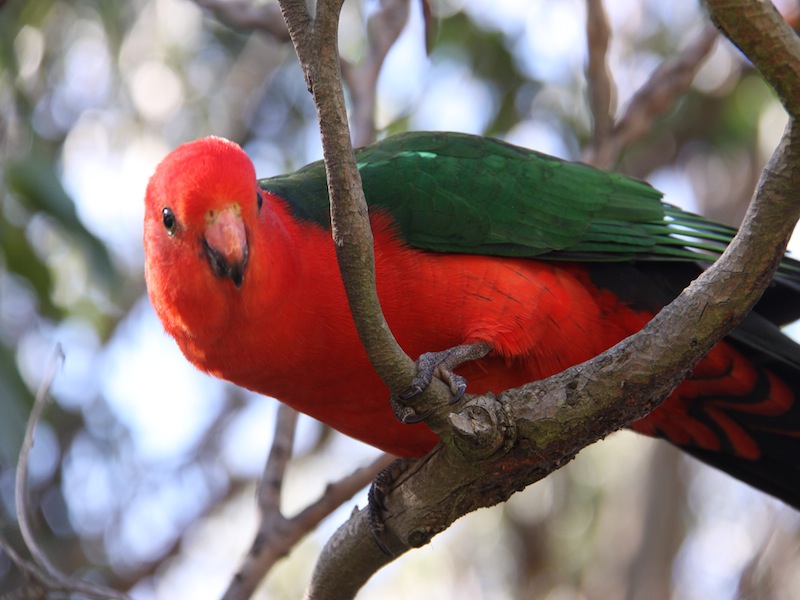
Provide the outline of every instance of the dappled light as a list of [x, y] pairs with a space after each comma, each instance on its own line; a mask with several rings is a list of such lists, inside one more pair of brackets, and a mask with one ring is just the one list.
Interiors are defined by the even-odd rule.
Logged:
[[[316, 112], [290, 44], [186, 0], [137, 0], [128, 2], [18, 0], [0, 3], [0, 496], [0, 534], [22, 549], [15, 522], [14, 473], [28, 415], [55, 345], [61, 343], [66, 358], [51, 386], [52, 401], [39, 425], [29, 465], [29, 514], [46, 553], [62, 570], [130, 593], [135, 600], [216, 599], [224, 592], [258, 525], [255, 490], [273, 439], [277, 403], [199, 372], [187, 362], [152, 310], [144, 285], [143, 197], [157, 162], [180, 143], [208, 135], [225, 136], [242, 145], [262, 178], [294, 170], [322, 156]], [[785, 505], [660, 443], [625, 431], [584, 450], [573, 463], [500, 505], [470, 514], [422, 548], [383, 568], [361, 592], [360, 598], [541, 598], [555, 600], [599, 598], [800, 598], [800, 515]], [[581, 160], [592, 136], [593, 114], [586, 98], [586, 9], [583, 0], [474, 0], [430, 2], [432, 20], [426, 24], [421, 2], [410, 1], [410, 18], [377, 78], [375, 121], [379, 137], [407, 130], [448, 130], [492, 136], [571, 160]], [[683, 95], [650, 120], [641, 136], [630, 135], [611, 166], [662, 189], [670, 203], [736, 226], [788, 119], [775, 95], [729, 42], [719, 39]], [[696, 42], [707, 19], [695, 0], [607, 0], [606, 8], [613, 33], [607, 64], [616, 84], [614, 115], [621, 116], [658, 66]], [[327, 485], [374, 461], [381, 453], [301, 416], [282, 496], [284, 514], [292, 516], [324, 494]], [[276, 566], [253, 598], [301, 597], [320, 549], [356, 504], [365, 506], [366, 490], [335, 510]], [[347, 0], [340, 42], [347, 62], [357, 65], [370, 55], [364, 21], [373, 4]], [[0, 549], [0, 598], [23, 585], [24, 576]], [[783, 11], [799, 13], [793, 0], [782, 1]]]

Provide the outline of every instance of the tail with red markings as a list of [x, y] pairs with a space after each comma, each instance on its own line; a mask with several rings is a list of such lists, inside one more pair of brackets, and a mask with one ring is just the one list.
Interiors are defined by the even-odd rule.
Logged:
[[[737, 328], [698, 364], [690, 377], [659, 407], [649, 415], [631, 426], [637, 432], [666, 439], [697, 458], [800, 509], [800, 345], [783, 333], [780, 327], [800, 318], [800, 288], [793, 278], [778, 277], [753, 310]], [[659, 265], [640, 264], [624, 274], [592, 273], [593, 278], [600, 287], [611, 289], [624, 301], [654, 311], [678, 293], [698, 271], [692, 272], [690, 265], [677, 265], [671, 270]], [[798, 262], [786, 259], [786, 265], [795, 268]]]

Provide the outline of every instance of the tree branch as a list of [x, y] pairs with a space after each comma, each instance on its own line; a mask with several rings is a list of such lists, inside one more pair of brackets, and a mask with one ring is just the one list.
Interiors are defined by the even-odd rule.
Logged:
[[[465, 461], [459, 451], [443, 444], [399, 479], [386, 499], [386, 545], [398, 556], [427, 542], [461, 516], [476, 509], [504, 501], [516, 491], [539, 480], [571, 460], [579, 450], [651, 412], [674, 388], [693, 365], [751, 309], [777, 265], [800, 209], [791, 197], [799, 184], [796, 165], [800, 162], [800, 132], [791, 127], [765, 172], [756, 200], [740, 233], [724, 256], [637, 334], [591, 360], [547, 379], [505, 392], [496, 399], [490, 395], [471, 398], [456, 417], [473, 424], [475, 430], [486, 432], [504, 430], [506, 435], [486, 459]], [[375, 547], [369, 532], [367, 510], [361, 510], [336, 532], [322, 552], [306, 598], [350, 599], [378, 568], [390, 560]], [[346, 581], [337, 575], [347, 567]], [[763, 232], [769, 231], [768, 239], [751, 231]]]
[[[717, 41], [718, 33], [713, 27], [709, 26], [702, 30], [695, 40], [690, 44], [677, 56], [663, 62], [651, 75], [647, 82], [635, 93], [620, 119], [602, 136], [596, 131], [591, 144], [583, 153], [582, 160], [599, 168], [609, 168], [614, 165], [623, 149], [649, 133], [656, 118], [674, 106], [675, 102], [686, 93], [693, 81], [695, 76]], [[590, 69], [588, 75], [594, 78], [596, 69]], [[593, 106], [593, 116], [597, 109]]]
[[44, 552], [39, 546], [29, 521], [27, 509], [27, 487], [28, 479], [27, 470], [30, 452], [34, 443], [35, 430], [39, 423], [46, 403], [49, 390], [59, 365], [63, 364], [64, 354], [61, 346], [57, 345], [50, 360], [44, 377], [35, 398], [20, 451], [16, 470], [15, 493], [16, 515], [21, 535], [35, 563], [41, 567], [43, 571], [55, 580], [63, 580], [67, 579], [51, 562]]
[[586, 30], [587, 34], [588, 58], [586, 72], [590, 108], [593, 119], [593, 130], [590, 148], [598, 148], [610, 133], [614, 123], [614, 119], [616, 99], [616, 88], [607, 64], [607, 56], [611, 34], [611, 30], [603, 4], [603, 0], [586, 0], [587, 18]]
[[371, 143], [375, 138], [375, 115], [377, 82], [386, 56], [405, 27], [409, 12], [409, 0], [381, 0], [378, 7], [367, 20], [368, 48], [364, 62], [359, 65], [352, 65], [343, 61], [342, 66], [343, 77], [352, 96], [352, 113], [353, 143], [357, 147]]
[[[453, 444], [441, 446], [401, 476], [386, 499], [387, 544], [397, 555], [425, 543], [464, 513], [508, 499], [513, 492], [542, 478], [571, 459], [581, 448], [649, 413], [674, 389], [693, 365], [746, 315], [760, 296], [778, 264], [800, 210], [793, 197], [800, 185], [800, 130], [791, 122], [781, 143], [764, 172], [758, 190], [741, 230], [722, 257], [640, 332], [592, 360], [544, 380], [499, 395], [469, 398], [454, 415], [447, 406], [437, 412], [438, 419], [451, 422], [454, 431]], [[388, 561], [370, 540], [366, 511], [359, 511], [333, 537], [322, 551], [306, 598], [351, 598], [376, 569]], [[784, 37], [787, 47], [773, 48], [768, 59], [777, 65], [785, 64], [789, 41]], [[705, 33], [697, 52], [707, 53], [712, 35]], [[780, 68], [767, 71], [768, 81], [781, 77]], [[737, 15], [735, 11], [714, 16], [719, 21]], [[735, 42], [747, 52], [747, 43], [737, 38]], [[781, 96], [789, 105], [799, 100]], [[674, 72], [687, 74], [688, 70], [682, 66]], [[472, 454], [473, 460], [464, 460], [462, 453]], [[736, 28], [728, 29], [729, 35], [735, 36]], [[346, 568], [347, 578], [338, 576]]]
[[712, 21], [747, 57], [775, 91], [789, 114], [796, 118], [800, 112], [800, 39], [771, 2], [755, 0], [705, 0], [705, 4]]
[[127, 600], [128, 596], [97, 583], [87, 582], [66, 575], [52, 563], [37, 541], [28, 517], [27, 487], [28, 481], [28, 464], [30, 452], [34, 444], [35, 431], [40, 421], [56, 371], [64, 360], [64, 352], [58, 343], [48, 364], [44, 377], [35, 397], [19, 454], [16, 472], [15, 489], [16, 514], [19, 528], [24, 542], [32, 558], [32, 563], [25, 561], [5, 539], [0, 538], [0, 545], [14, 562], [32, 582], [23, 589], [23, 593], [39, 591], [75, 593], [89, 598]]
[[392, 461], [393, 457], [384, 454], [370, 464], [327, 486], [321, 497], [291, 518], [284, 517], [281, 510], [282, 485], [293, 447], [297, 412], [286, 405], [279, 404], [274, 433], [274, 441], [260, 481], [257, 495], [260, 520], [252, 545], [226, 590], [222, 600], [245, 600], [251, 597], [258, 585], [277, 561], [287, 555], [296, 544], [336, 509], [371, 482], [374, 477]]
[[[545, 380], [494, 396], [469, 397], [456, 414], [442, 401], [429, 422], [448, 441], [399, 477], [387, 499], [386, 542], [397, 555], [425, 543], [464, 513], [505, 500], [516, 490], [538, 480], [570, 460], [581, 448], [653, 410], [674, 388], [693, 365], [750, 310], [769, 281], [781, 257], [799, 209], [791, 199], [798, 182], [795, 167], [800, 159], [800, 132], [790, 124], [781, 145], [768, 166], [742, 229], [723, 256], [640, 332], [592, 360]], [[342, 275], [358, 331], [376, 370], [393, 391], [402, 390], [413, 374], [413, 364], [397, 345], [380, 312], [375, 286], [372, 240], [360, 179], [350, 144], [340, 79], [336, 37], [341, 0], [319, 2], [316, 20], [312, 20], [301, 1], [282, 0], [281, 7], [319, 113], [331, 201], [333, 232]], [[325, 546], [305, 597], [310, 598], [349, 598], [388, 560], [372, 541], [365, 511], [356, 512]], [[668, 88], [673, 94], [689, 85], [700, 61], [697, 57], [659, 73], [681, 76]], [[710, 49], [712, 35], [705, 33], [694, 53], [703, 57]], [[774, 46], [763, 60], [784, 64], [783, 50]], [[660, 93], [649, 91], [647, 110], [658, 110]], [[738, 12], [723, 12], [714, 16], [721, 23]], [[747, 52], [747, 40], [734, 39]], [[722, 27], [733, 37], [738, 29]], [[780, 68], [770, 72], [780, 78]]]
[[213, 12], [219, 20], [237, 28], [259, 31], [268, 35], [281, 42], [288, 42], [290, 38], [285, 22], [281, 15], [277, 5], [269, 3], [261, 4], [254, 3], [250, 0], [194, 0], [197, 5]]

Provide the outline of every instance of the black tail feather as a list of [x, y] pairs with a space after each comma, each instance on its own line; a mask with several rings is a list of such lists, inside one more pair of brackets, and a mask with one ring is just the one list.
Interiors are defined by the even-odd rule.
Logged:
[[[781, 331], [780, 326], [800, 319], [800, 285], [796, 273], [800, 271], [800, 263], [786, 258], [783, 268], [754, 309], [726, 339], [739, 352], [761, 372], [758, 386], [751, 390], [742, 390], [741, 396], [711, 397], [698, 398], [696, 404], [688, 409], [687, 418], [699, 421], [717, 433], [721, 446], [719, 451], [704, 450], [696, 446], [676, 444], [691, 455], [800, 509], [800, 345]], [[589, 271], [596, 286], [611, 290], [631, 307], [655, 312], [675, 297], [700, 271], [700, 266], [690, 263], [633, 263], [626, 265], [590, 265]], [[733, 442], [727, 439], [724, 429], [716, 420], [720, 411], [732, 422], [738, 425], [755, 442], [760, 454], [758, 460], [749, 460], [737, 454]], [[764, 402], [774, 394], [767, 372], [771, 373], [782, 381], [795, 397], [780, 410]]]

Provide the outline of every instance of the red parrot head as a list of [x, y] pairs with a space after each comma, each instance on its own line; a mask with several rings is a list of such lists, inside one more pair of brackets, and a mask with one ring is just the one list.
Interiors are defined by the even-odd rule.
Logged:
[[218, 137], [208, 137], [179, 146], [160, 163], [148, 184], [145, 199], [144, 242], [145, 248], [145, 274], [151, 301], [170, 333], [176, 334], [175, 327], [187, 331], [180, 322], [213, 304], [215, 297], [237, 295], [247, 279], [247, 268], [250, 251], [249, 237], [263, 202], [252, 162], [237, 144]]

